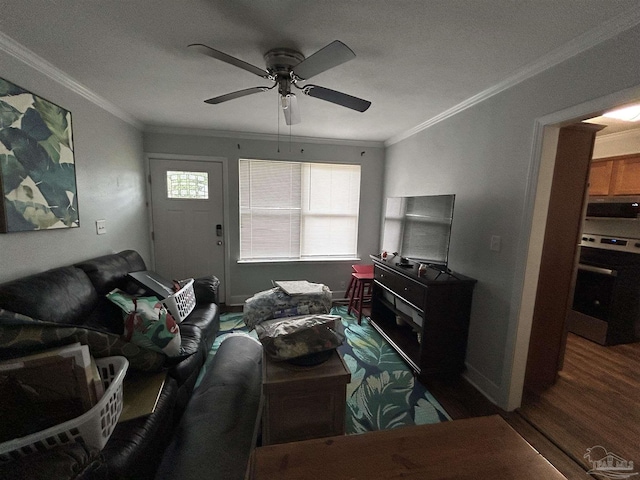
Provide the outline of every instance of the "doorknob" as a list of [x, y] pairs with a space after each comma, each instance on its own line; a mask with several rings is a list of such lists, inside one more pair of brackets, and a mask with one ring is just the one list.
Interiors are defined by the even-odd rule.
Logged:
[[220, 246], [224, 243], [222, 241], [218, 241], [217, 244], [218, 245]]

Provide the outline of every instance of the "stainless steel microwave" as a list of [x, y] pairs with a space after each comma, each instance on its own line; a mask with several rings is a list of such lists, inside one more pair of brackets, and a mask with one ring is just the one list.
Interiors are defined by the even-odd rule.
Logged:
[[598, 199], [590, 199], [587, 207], [586, 218], [620, 218], [635, 219], [639, 218], [640, 212], [640, 197], [623, 197], [617, 198]]

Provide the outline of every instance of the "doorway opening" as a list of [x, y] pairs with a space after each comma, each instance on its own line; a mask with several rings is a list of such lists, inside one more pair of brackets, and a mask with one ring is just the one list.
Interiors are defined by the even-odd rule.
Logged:
[[[640, 343], [636, 342], [617, 345], [603, 345], [569, 331], [568, 323], [560, 326], [562, 346], [559, 359], [551, 359], [551, 367], [555, 369], [554, 381], [542, 388], [528, 388], [527, 381], [523, 379], [524, 392], [521, 406], [516, 412], [578, 464], [587, 470], [592, 467], [587, 449], [601, 445], [609, 452], [631, 461], [640, 449], [640, 404], [637, 393], [640, 386]], [[588, 122], [607, 126], [596, 134], [592, 158], [596, 160], [623, 154], [640, 154], [640, 124], [630, 124], [626, 129], [603, 117], [590, 118]], [[640, 239], [640, 219], [623, 221], [613, 220], [597, 223], [586, 221], [584, 208], [579, 219], [580, 237], [585, 233], [605, 233], [610, 236], [620, 235]], [[555, 159], [559, 134], [565, 123], [548, 124], [543, 151]], [[543, 155], [538, 193], [545, 188], [552, 192], [552, 172], [545, 171], [545, 159]], [[570, 282], [575, 282], [580, 254], [577, 244], [572, 259], [574, 272]], [[573, 305], [573, 283], [570, 287], [571, 294], [562, 321], [566, 323], [566, 314]], [[549, 246], [547, 236], [539, 236], [540, 250]], [[583, 199], [585, 206], [589, 199], [586, 182], [583, 188]], [[536, 299], [530, 307], [532, 312], [541, 299]], [[536, 318], [532, 315], [532, 332], [535, 327]], [[548, 338], [549, 343], [558, 342], [559, 338]], [[532, 244], [536, 239], [535, 227], [532, 232]], [[529, 348], [542, 348], [532, 342]], [[634, 99], [627, 97], [623, 103], [628, 103]], [[610, 103], [609, 108], [620, 103]]]

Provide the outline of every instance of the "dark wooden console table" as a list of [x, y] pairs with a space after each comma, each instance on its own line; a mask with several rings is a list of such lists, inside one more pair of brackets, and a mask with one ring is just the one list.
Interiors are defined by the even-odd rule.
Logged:
[[374, 264], [374, 281], [371, 311], [371, 324], [396, 350], [419, 376], [445, 375], [458, 374], [464, 369], [472, 294], [476, 280], [453, 272], [446, 272], [428, 267], [422, 276], [418, 274], [419, 264], [410, 262], [407, 266], [397, 266], [398, 259], [392, 258], [385, 261], [376, 256], [371, 256]]

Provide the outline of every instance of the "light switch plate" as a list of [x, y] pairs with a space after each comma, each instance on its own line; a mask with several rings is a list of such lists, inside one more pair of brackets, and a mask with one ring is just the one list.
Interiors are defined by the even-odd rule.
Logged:
[[491, 239], [490, 248], [491, 251], [499, 252], [501, 248], [501, 237], [496, 235], [492, 235]]
[[104, 220], [96, 220], [96, 233], [99, 235], [105, 234], [106, 232], [106, 221]]

